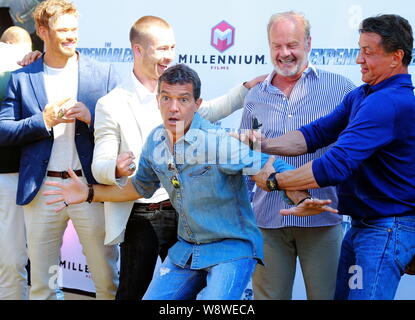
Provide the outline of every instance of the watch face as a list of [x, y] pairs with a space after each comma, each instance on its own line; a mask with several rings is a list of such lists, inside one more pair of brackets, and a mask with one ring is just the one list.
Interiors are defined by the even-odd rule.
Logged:
[[276, 184], [274, 179], [268, 179], [266, 182], [266, 184], [269, 190], [272, 191], [276, 190]]

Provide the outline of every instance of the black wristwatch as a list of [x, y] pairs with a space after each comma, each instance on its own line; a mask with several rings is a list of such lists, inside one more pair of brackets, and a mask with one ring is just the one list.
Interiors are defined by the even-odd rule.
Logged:
[[278, 173], [276, 172], [272, 173], [271, 173], [266, 181], [266, 185], [270, 191], [275, 191], [279, 190], [278, 186], [278, 182], [275, 176]]

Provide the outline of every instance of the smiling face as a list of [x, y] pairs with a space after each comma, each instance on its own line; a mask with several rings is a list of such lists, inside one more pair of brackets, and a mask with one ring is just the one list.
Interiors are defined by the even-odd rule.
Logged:
[[151, 80], [158, 80], [158, 79], [173, 61], [175, 57], [175, 46], [176, 46], [174, 34], [172, 29], [155, 26], [153, 26], [148, 31], [147, 41], [141, 45], [139, 44], [134, 44], [134, 49], [139, 56], [138, 63], [139, 64], [138, 68], [140, 71], [141, 75]]
[[396, 62], [402, 59], [398, 58], [399, 52], [395, 53], [386, 53], [381, 44], [381, 36], [375, 33], [368, 32], [360, 35], [359, 43], [360, 51], [356, 61], [361, 67], [362, 81], [373, 86], [390, 77], [395, 73]]
[[308, 62], [308, 55], [310, 51], [311, 43], [311, 38], [306, 39], [304, 28], [297, 18], [282, 18], [273, 23], [269, 31], [269, 37], [270, 55], [277, 74], [288, 77], [297, 76], [302, 73], [307, 66]]
[[201, 99], [195, 100], [193, 92], [193, 86], [191, 83], [179, 84], [169, 84], [162, 81], [160, 85], [158, 97], [158, 102], [164, 126], [167, 130], [172, 138], [172, 142], [174, 143], [188, 131], [192, 122], [195, 113], [198, 109], [202, 101]]
[[66, 60], [75, 55], [78, 41], [78, 20], [77, 16], [70, 14], [65, 14], [63, 15], [51, 20], [49, 27], [43, 26], [39, 26], [39, 34], [45, 44], [45, 48], [48, 59], [59, 60]]

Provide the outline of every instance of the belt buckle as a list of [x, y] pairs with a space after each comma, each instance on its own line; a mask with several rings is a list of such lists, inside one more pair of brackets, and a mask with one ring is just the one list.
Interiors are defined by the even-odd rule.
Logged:
[[61, 174], [61, 178], [64, 179], [68, 179], [69, 177], [69, 173], [66, 171], [62, 171]]

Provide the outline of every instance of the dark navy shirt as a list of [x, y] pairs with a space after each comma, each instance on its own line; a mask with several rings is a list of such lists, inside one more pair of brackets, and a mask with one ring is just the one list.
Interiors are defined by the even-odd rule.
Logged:
[[385, 80], [373, 86], [363, 85], [349, 93], [338, 107], [330, 114], [300, 128], [307, 142], [308, 152], [313, 152], [317, 149], [336, 141], [333, 147], [320, 158], [313, 161], [312, 169], [316, 180], [320, 187], [332, 185], [337, 185], [339, 200], [339, 213], [350, 215], [355, 218], [375, 218], [393, 216], [415, 215], [415, 101], [410, 74], [399, 74]]

